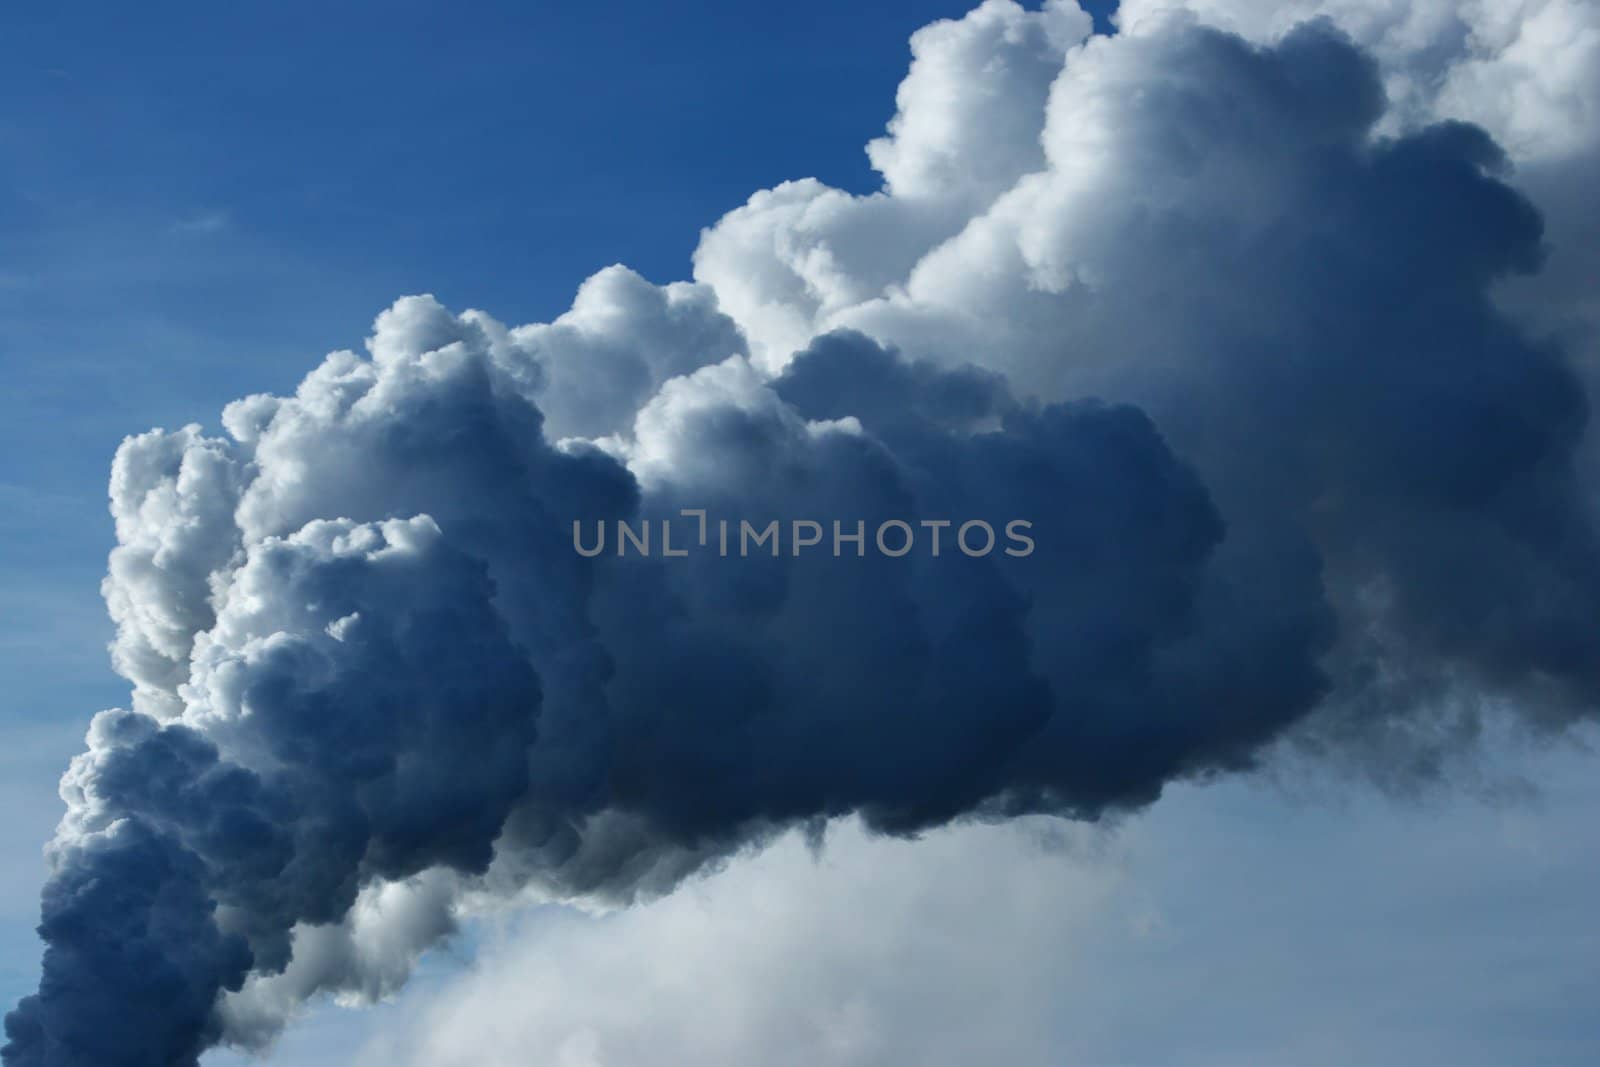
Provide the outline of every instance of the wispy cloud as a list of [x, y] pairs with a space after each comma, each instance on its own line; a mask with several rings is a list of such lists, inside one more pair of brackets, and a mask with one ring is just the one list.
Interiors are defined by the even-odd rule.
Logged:
[[170, 230], [176, 234], [200, 236], [218, 235], [233, 229], [235, 224], [230, 212], [224, 209], [211, 209], [196, 213], [172, 223]]

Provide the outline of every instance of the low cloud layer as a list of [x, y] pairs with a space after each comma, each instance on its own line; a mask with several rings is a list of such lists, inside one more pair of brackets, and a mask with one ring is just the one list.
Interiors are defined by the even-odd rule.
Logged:
[[[1590, 403], [1570, 346], [1501, 311], [1496, 287], [1536, 273], [1553, 235], [1514, 178], [1514, 163], [1586, 158], [1579, 113], [1596, 105], [1593, 9], [1528, 4], [1514, 33], [1474, 4], [1453, 11], [1472, 49], [1425, 20], [1406, 33], [1362, 4], [1333, 5], [1313, 22], [1199, 4], [1199, 17], [1130, 4], [1119, 36], [1097, 38], [1074, 5], [991, 3], [918, 33], [889, 133], [868, 148], [885, 188], [860, 197], [804, 180], [758, 193], [703, 234], [691, 281], [658, 287], [619, 266], [597, 274], [556, 322], [515, 328], [410, 296], [379, 316], [364, 353], [333, 352], [288, 397], [250, 396], [227, 407], [219, 437], [193, 427], [130, 438], [116, 456], [111, 489], [119, 542], [104, 586], [134, 707], [101, 713], [61, 789], [69, 810], [50, 849], [41, 988], [7, 1017], [7, 1065], [174, 1067], [223, 1042], [259, 1047], [317, 992], [372, 998], [394, 990], [464, 908], [522, 896], [630, 901], [790, 829], [855, 815], [868, 830], [905, 835], [957, 819], [1047, 814], [1087, 819], [1152, 803], [1171, 782], [1245, 770], [1286, 736], [1414, 774], [1494, 705], [1548, 732], [1591, 717], [1600, 683], [1600, 543], [1580, 462]], [[1032, 555], [580, 556], [571, 524], [670, 519], [688, 508], [751, 521], [1031, 521]], [[1560, 70], [1526, 70], [1519, 58], [1551, 22], [1573, 29]]]
[[942, 829], [913, 842], [865, 835], [855, 823], [836, 824], [819, 854], [797, 834], [656, 902], [600, 917], [549, 908], [480, 930], [472, 969], [412, 988], [375, 1018], [335, 1020], [368, 1038], [339, 1061], [297, 1031], [282, 1052], [292, 1062], [414, 1067], [733, 1067], [756, 1062], [792, 1067], [963, 1067], [981, 1061], [1035, 1067], [1074, 1063], [1128, 1065], [1292, 1063], [1300, 1067], [1444, 1062], [1473, 1067], [1528, 1061], [1579, 1065], [1592, 1059], [1595, 934], [1585, 894], [1600, 866], [1600, 832], [1591, 816], [1597, 792], [1588, 755], [1544, 753], [1538, 759], [1496, 759], [1497, 768], [1534, 774], [1551, 795], [1538, 813], [1451, 794], [1411, 808], [1374, 795], [1296, 800], [1252, 777], [1201, 788], [1178, 786], [1146, 815], [1105, 834], [1048, 818]]

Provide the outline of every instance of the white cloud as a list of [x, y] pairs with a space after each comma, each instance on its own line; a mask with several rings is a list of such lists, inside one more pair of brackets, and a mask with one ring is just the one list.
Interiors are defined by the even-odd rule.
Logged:
[[880, 1063], [1044, 1062], [1036, 1024], [1049, 1016], [1054, 991], [1038, 983], [1041, 950], [1064, 953], [1106, 919], [1135, 928], [1114, 899], [1120, 880], [1112, 863], [1075, 863], [1071, 851], [1093, 848], [1089, 834], [1044, 821], [1011, 828], [943, 830], [913, 842], [868, 838], [854, 823], [836, 826], [819, 855], [796, 833], [656, 902], [597, 918], [562, 909], [536, 914], [475, 973], [450, 988], [413, 1026], [380, 1038], [364, 1062], [496, 1067], [546, 1062], [579, 1065], [829, 1065]]
[[1130, 0], [1120, 6], [1119, 24], [1129, 32], [1142, 32], [1172, 11], [1186, 12], [1255, 41], [1273, 41], [1307, 19], [1327, 18], [1379, 58], [1394, 110], [1389, 125], [1398, 129], [1447, 117], [1484, 125], [1519, 160], [1532, 162], [1576, 156], [1594, 145], [1600, 136], [1600, 8], [1586, 0], [1420, 0]]
[[1598, 799], [1587, 758], [1546, 753], [1499, 764], [1541, 778], [1545, 797], [1533, 806], [1433, 794], [1416, 806], [1364, 795], [1294, 797], [1259, 783], [1179, 789], [1149, 813], [1112, 832], [1042, 822], [943, 829], [914, 842], [865, 837], [853, 824], [836, 825], [819, 856], [796, 834], [653, 903], [599, 917], [549, 908], [486, 931], [471, 970], [391, 1012], [356, 1061], [362, 1067], [519, 1067], [533, 1062], [588, 1067], [954, 1067], [1278, 1063], [1309, 1067], [1426, 1062], [1491, 1067], [1514, 1061], [1578, 1065], [1594, 1053], [1594, 1033], [1580, 1022], [1599, 985], [1589, 963], [1599, 947], [1582, 888], [1600, 874], [1600, 838], [1588, 814]]

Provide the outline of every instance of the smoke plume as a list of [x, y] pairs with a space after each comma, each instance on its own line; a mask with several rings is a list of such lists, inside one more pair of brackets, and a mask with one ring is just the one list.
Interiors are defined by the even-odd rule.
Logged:
[[[597, 273], [555, 323], [516, 327], [410, 296], [379, 315], [364, 352], [333, 352], [288, 396], [249, 396], [226, 407], [219, 436], [194, 426], [128, 438], [110, 478], [117, 539], [104, 587], [132, 709], [101, 712], [61, 785], [68, 810], [49, 849], [41, 986], [6, 1018], [10, 1067], [190, 1067], [218, 1043], [262, 1046], [311, 995], [389, 993], [471, 899], [652, 895], [735, 850], [852, 813], [877, 832], [906, 835], [956, 819], [1048, 813], [1086, 820], [1152, 803], [1168, 782], [1248, 769], [1280, 738], [1365, 743], [1369, 759], [1412, 759], [1493, 702], [1550, 731], [1594, 714], [1600, 683], [1600, 537], [1577, 459], [1589, 425], [1587, 389], [1565, 349], [1500, 311], [1493, 287], [1538, 268], [1548, 236], [1491, 131], [1522, 158], [1565, 158], [1581, 135], [1567, 100], [1599, 100], [1595, 79], [1534, 70], [1543, 110], [1513, 112], [1493, 87], [1517, 75], [1515, 34], [1498, 54], [1407, 51], [1369, 3], [1268, 27], [1247, 4], [1129, 5], [1120, 35], [1096, 38], [1074, 4], [989, 1], [965, 18], [920, 30], [889, 133], [868, 148], [885, 187], [858, 197], [807, 179], [757, 193], [703, 234], [692, 281], [658, 287], [620, 266]], [[684, 509], [785, 530], [780, 553], [579, 554], [572, 525], [685, 523]], [[1032, 553], [959, 551], [955, 525], [1028, 521]], [[950, 521], [942, 553], [870, 551], [873, 531], [898, 520], [922, 537]], [[869, 550], [832, 552], [833, 521], [865, 529]], [[823, 541], [791, 551], [793, 523], [817, 522]], [[1548, 18], [1593, 17], [1553, 3]]]

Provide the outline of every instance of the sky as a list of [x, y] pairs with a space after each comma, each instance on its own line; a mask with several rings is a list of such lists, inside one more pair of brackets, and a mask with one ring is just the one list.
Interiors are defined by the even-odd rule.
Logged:
[[[295, 673], [270, 658], [275, 634], [330, 657], [316, 706], [348, 709], [359, 730], [384, 731], [385, 693], [418, 693], [438, 778], [395, 779], [530, 835], [485, 871], [460, 829], [370, 815], [369, 891], [325, 940], [299, 933], [288, 973], [257, 979], [222, 1014], [227, 1041], [204, 1064], [1571, 1064], [1594, 1062], [1599, 940], [1592, 611], [1600, 605], [1587, 427], [1599, 316], [1583, 285], [1596, 215], [1581, 193], [1600, 146], [1600, 22], [1583, 2], [1141, 0], [1117, 24], [1106, 9], [966, 4], [19, 6], [0, 16], [0, 995], [13, 1005], [39, 986], [41, 850], [64, 809], [56, 785], [97, 711], [135, 706], [134, 719], [99, 719], [61, 837], [68, 878], [148, 870], [96, 836], [120, 810], [171, 829], [213, 871], [233, 852], [196, 819], [273, 813], [307, 867], [345, 870], [315, 850], [314, 811], [287, 814], [267, 767], [309, 753], [302, 780], [339, 797], [338, 749], [305, 715], [229, 718]], [[596, 513], [709, 500], [882, 516], [888, 499], [921, 507], [1040, 505], [1089, 562], [929, 579], [931, 592], [867, 565], [774, 579], [815, 591], [766, 612], [762, 582], [698, 571], [602, 571], [597, 593], [539, 562], [537, 501], [571, 493]], [[205, 440], [163, 438], [204, 469], [166, 505], [118, 504], [112, 581], [111, 458], [128, 435], [198, 423]], [[595, 699], [585, 637], [549, 639], [570, 624], [565, 596], [592, 619], [594, 645], [619, 664], [605, 698], [621, 735], [663, 746], [612, 771], [596, 802], [581, 775], [590, 736], [561, 717]], [[236, 795], [197, 771], [195, 795], [169, 810], [126, 784], [186, 737], [259, 776], [262, 792]], [[259, 962], [316, 910], [233, 871], [208, 883], [246, 927]], [[939, 655], [885, 641], [888, 605], [981, 611], [990, 629], [939, 639]], [[1091, 710], [1041, 735], [1038, 759], [977, 765], [1063, 693]], [[534, 777], [486, 758], [530, 726], [505, 709], [542, 701]], [[346, 373], [388, 404], [370, 425], [328, 414]], [[537, 820], [552, 811], [587, 827], [575, 859], [552, 862]], [[194, 972], [228, 968], [207, 919], [174, 957]], [[325, 352], [366, 347], [372, 362], [329, 363], [298, 396], [266, 410], [234, 398], [292, 393]], [[181, 617], [185, 689], [162, 674], [163, 618]], [[705, 658], [745, 636], [719, 613], [750, 609], [768, 645]], [[127, 484], [161, 482], [159, 451], [123, 449]], [[474, 374], [518, 413], [461, 443], [484, 416]], [[793, 723], [821, 715], [816, 762], [794, 756]], [[208, 573], [253, 594], [197, 608]], [[340, 650], [347, 629], [397, 620], [376, 645]], [[703, 728], [662, 743], [664, 723], [710, 705]]]

